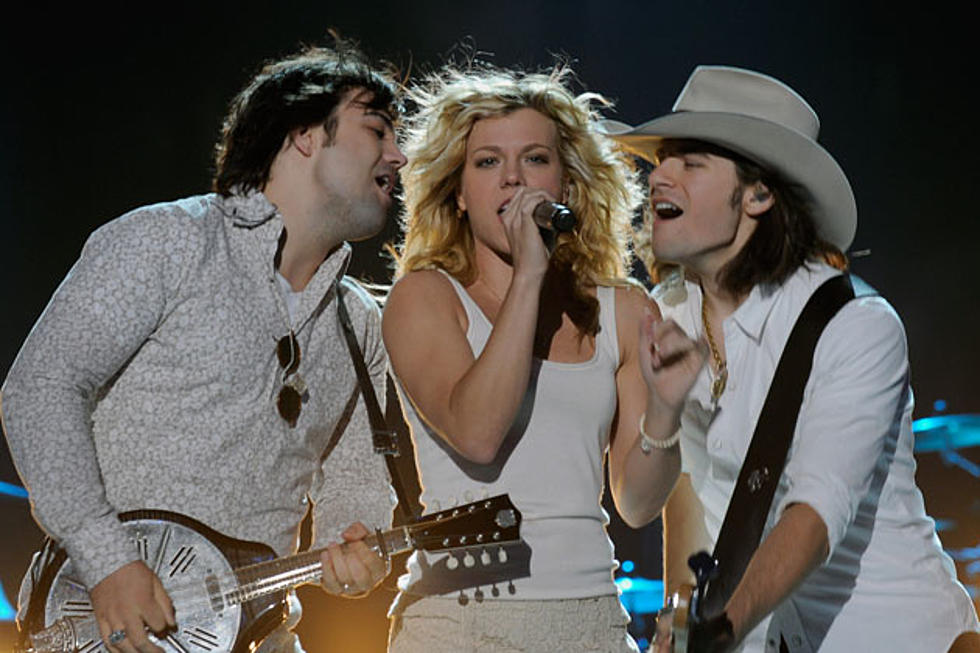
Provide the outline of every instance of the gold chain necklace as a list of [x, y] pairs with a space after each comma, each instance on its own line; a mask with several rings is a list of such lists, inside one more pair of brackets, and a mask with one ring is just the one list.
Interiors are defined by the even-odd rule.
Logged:
[[714, 339], [709, 324], [707, 312], [707, 302], [702, 290], [702, 309], [701, 314], [703, 326], [711, 353], [714, 365], [717, 371], [711, 385], [711, 399], [716, 404], [723, 393], [726, 387], [728, 374], [727, 369], [727, 362], [722, 358]]

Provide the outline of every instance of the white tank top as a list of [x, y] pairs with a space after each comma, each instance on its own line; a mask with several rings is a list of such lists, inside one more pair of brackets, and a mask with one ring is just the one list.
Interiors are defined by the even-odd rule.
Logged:
[[[615, 289], [598, 287], [600, 329], [592, 359], [578, 363], [557, 363], [534, 358], [529, 386], [518, 414], [494, 462], [482, 465], [464, 459], [422, 421], [399, 385], [407, 421], [411, 428], [422, 487], [421, 502], [427, 514], [506, 492], [523, 517], [520, 544], [477, 551], [468, 560], [457, 553], [455, 563], [444, 554], [414, 553], [408, 563], [408, 573], [399, 578], [399, 587], [410, 594], [453, 594], [502, 599], [542, 599], [577, 598], [615, 594], [613, 548], [605, 529], [609, 518], [600, 503], [603, 487], [603, 463], [617, 401], [615, 379], [619, 358], [615, 316]], [[458, 295], [468, 318], [467, 338], [476, 357], [482, 352], [493, 326], [459, 282], [447, 275]]]

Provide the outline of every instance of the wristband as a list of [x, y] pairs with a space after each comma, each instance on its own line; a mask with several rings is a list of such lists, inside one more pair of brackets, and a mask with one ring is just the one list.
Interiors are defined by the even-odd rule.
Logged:
[[648, 436], [645, 431], [645, 419], [646, 415], [644, 411], [639, 420], [640, 448], [645, 455], [649, 455], [653, 449], [660, 449], [662, 450], [671, 448], [677, 445], [680, 439], [680, 428], [675, 432], [673, 436], [665, 439], [655, 439]]

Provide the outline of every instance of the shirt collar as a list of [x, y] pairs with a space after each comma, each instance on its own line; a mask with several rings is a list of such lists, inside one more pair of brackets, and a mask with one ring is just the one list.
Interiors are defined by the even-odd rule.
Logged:
[[262, 225], [277, 217], [281, 220], [278, 210], [266, 197], [261, 191], [254, 189], [242, 194], [237, 186], [230, 195], [222, 197], [219, 207], [222, 213], [229, 218], [234, 226], [242, 228], [251, 229]]
[[736, 310], [731, 317], [743, 332], [757, 342], [761, 341], [762, 336], [769, 318], [780, 297], [787, 293], [791, 295], [804, 292], [807, 299], [812, 293], [812, 289], [830, 277], [841, 274], [840, 271], [822, 262], [808, 261], [797, 268], [782, 284], [756, 284], [746, 299]]
[[[236, 187], [229, 196], [222, 197], [218, 205], [220, 210], [241, 233], [252, 234], [245, 240], [252, 243], [249, 248], [258, 245], [262, 254], [255, 261], [270, 278], [274, 279], [275, 272], [274, 259], [284, 225], [281, 214], [261, 191], [253, 190], [243, 193]], [[325, 258], [304, 290], [299, 310], [298, 321], [304, 324], [316, 309], [322, 299], [328, 297], [329, 290], [346, 274], [352, 253], [350, 243], [343, 242]]]
[[747, 336], [757, 342], [760, 341], [768, 319], [776, 303], [778, 295], [777, 286], [770, 284], [756, 284], [752, 289], [747, 297], [730, 317]]
[[310, 283], [323, 283], [328, 285], [340, 279], [346, 272], [351, 258], [352, 250], [350, 244], [344, 241], [326, 257], [319, 267]]
[[[283, 224], [282, 217], [277, 208], [262, 192], [254, 189], [243, 194], [239, 193], [236, 186], [231, 195], [224, 197], [220, 207], [223, 214], [231, 220], [234, 226], [251, 230], [269, 223], [278, 225], [278, 229], [269, 230], [270, 237], [274, 236], [277, 246]], [[331, 280], [341, 277], [346, 271], [351, 254], [351, 247], [347, 242], [343, 242], [326, 257], [317, 272], [318, 277], [322, 271]]]

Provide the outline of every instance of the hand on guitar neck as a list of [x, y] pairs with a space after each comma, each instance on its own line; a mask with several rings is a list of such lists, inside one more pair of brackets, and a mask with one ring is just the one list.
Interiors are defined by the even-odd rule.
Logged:
[[322, 574], [321, 585], [329, 593], [349, 598], [355, 598], [367, 593], [385, 578], [388, 572], [390, 562], [382, 555], [368, 547], [364, 540], [372, 534], [362, 522], [355, 522], [342, 533], [343, 544], [332, 543], [321, 552]]
[[732, 650], [736, 643], [731, 622], [724, 612], [707, 618], [702, 612], [708, 582], [718, 575], [717, 561], [705, 551], [701, 551], [688, 558], [688, 565], [695, 574], [697, 585], [683, 584], [668, 599], [664, 609], [658, 614], [655, 638], [651, 649], [652, 653], [726, 653]]

